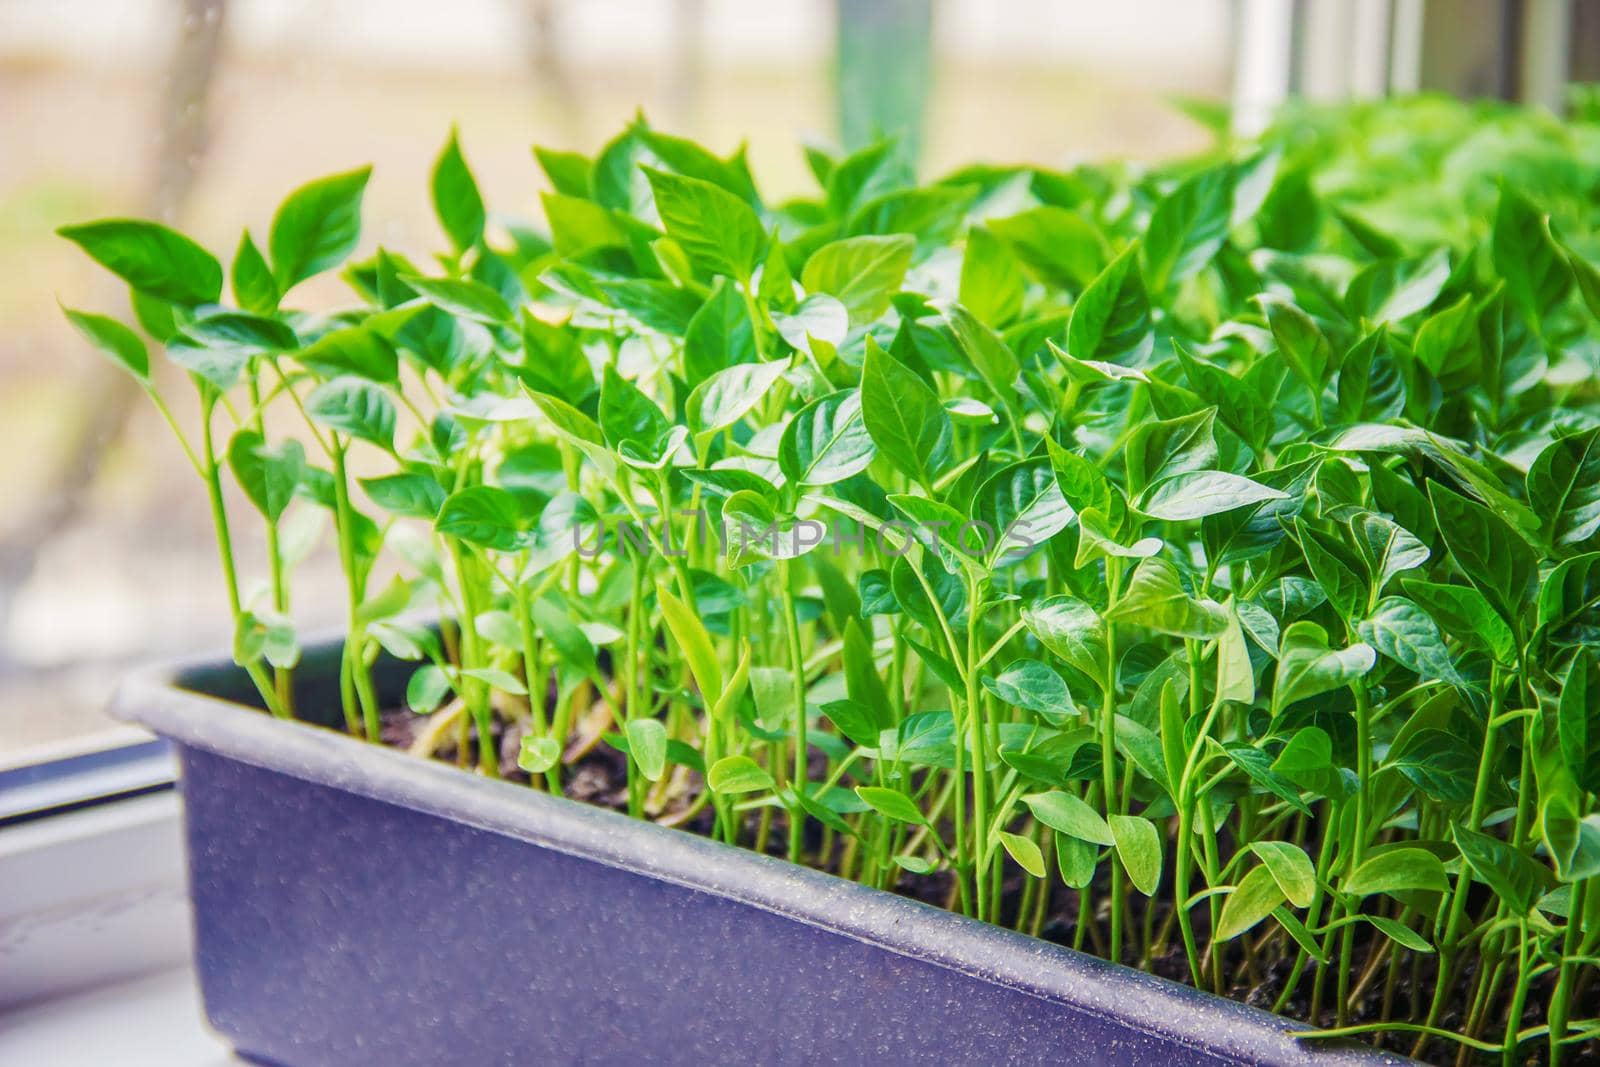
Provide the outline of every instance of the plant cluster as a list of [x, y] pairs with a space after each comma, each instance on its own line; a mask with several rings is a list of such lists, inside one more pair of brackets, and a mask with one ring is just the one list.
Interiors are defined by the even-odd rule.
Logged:
[[[366, 169], [305, 185], [276, 210], [264, 249], [246, 231], [228, 270], [193, 241], [159, 224], [110, 219], [60, 231], [131, 286], [138, 323], [196, 387], [198, 440], [171, 417], [141, 334], [109, 317], [68, 310], [81, 332], [141, 383], [172, 424], [210, 499], [236, 631], [235, 655], [273, 714], [292, 716], [291, 571], [330, 514], [349, 597], [341, 698], [350, 733], [377, 740], [385, 719], [370, 674], [379, 651], [417, 663], [405, 696], [430, 744], [497, 776], [504, 743], [534, 788], [561, 791], [586, 736], [626, 756], [626, 807], [883, 888], [932, 887], [963, 913], [1183, 976], [1217, 992], [1264, 989], [1277, 1010], [1402, 1047], [1491, 1051], [1509, 1062], [1592, 1046], [1600, 915], [1600, 367], [1600, 126], [1428, 99], [1288, 115], [1263, 138], [1157, 168], [974, 166], [922, 185], [888, 142], [845, 155], [806, 150], [819, 192], [778, 204], [763, 200], [745, 163], [636, 122], [593, 157], [539, 149], [547, 230], [488, 214], [454, 136], [435, 165], [431, 195], [449, 250], [421, 263], [384, 248], [354, 263]], [[230, 535], [242, 502], [223, 491], [230, 474], [266, 529], [266, 588], [242, 589]], [[296, 285], [339, 267], [358, 304], [332, 315], [293, 310]]]

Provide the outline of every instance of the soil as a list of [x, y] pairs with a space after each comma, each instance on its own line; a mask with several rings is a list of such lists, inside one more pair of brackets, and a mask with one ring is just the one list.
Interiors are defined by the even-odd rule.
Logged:
[[[1227, 947], [1224, 996], [1271, 1011], [1290, 978], [1297, 947], [1275, 923], [1266, 923]], [[627, 760], [601, 738], [610, 725], [609, 718], [577, 723], [563, 755], [562, 792], [568, 798], [622, 812], [627, 810]], [[1411, 956], [1392, 974], [1385, 958], [1350, 1013], [1349, 1024], [1372, 1022], [1386, 1017], [1401, 1020], [1424, 1015], [1436, 984], [1437, 958]], [[1079, 935], [1079, 892], [1055, 885], [1038, 934], [1045, 940], [1107, 957], [1103, 941], [1110, 901], [1109, 864], [1100, 864], [1096, 883], [1087, 890], [1094, 914], [1088, 927]], [[1155, 914], [1146, 917], [1145, 898], [1130, 889], [1129, 938], [1136, 946], [1146, 921], [1157, 932], [1170, 928], [1148, 960], [1125, 954], [1121, 962], [1183, 984], [1192, 984], [1187, 961], [1171, 913], [1169, 883], [1148, 901]], [[646, 807], [652, 820], [709, 837], [714, 818], [710, 806], [696, 806], [704, 784], [697, 773], [682, 767], [661, 798]], [[1318, 1018], [1310, 1017], [1318, 966], [1313, 960], [1303, 970], [1280, 1015], [1327, 1028], [1334, 1025], [1337, 974], [1327, 974]], [[935, 906], [954, 908], [954, 883], [948, 871], [923, 876], [901, 871], [894, 892]], [[528, 785], [531, 777], [516, 764], [524, 726], [497, 719], [494, 739], [502, 779]], [[395, 748], [412, 749], [430, 721], [403, 709], [384, 714], [382, 740]], [[844, 843], [808, 819], [805, 845], [815, 867], [838, 874]], [[1459, 977], [1438, 1026], [1460, 1032], [1480, 976], [1469, 965]], [[1470, 1050], [1458, 1058], [1457, 1044], [1433, 1039], [1418, 1056], [1423, 1062], [1454, 1065], [1500, 1063], [1501, 1055]], [[448, 730], [432, 757], [471, 767], [477, 759], [476, 731], [467, 728], [465, 753], [459, 748], [460, 731]], [[1549, 972], [1531, 984], [1522, 1027], [1543, 1025], [1555, 982]], [[1009, 865], [1002, 886], [1002, 924], [1017, 929], [1025, 878]], [[1369, 924], [1358, 923], [1354, 937], [1354, 958], [1361, 962], [1350, 980], [1355, 985], [1383, 942]], [[1600, 985], [1591, 969], [1570, 1010], [1573, 1021], [1600, 1016]], [[1600, 1040], [1564, 1049], [1561, 1063], [1575, 1067], [1600, 1067]], [[775, 809], [766, 852], [781, 859], [786, 845], [786, 814]], [[1404, 1055], [1412, 1054], [1414, 1035], [1391, 1033], [1370, 1038], [1377, 1047]], [[1538, 1040], [1526, 1042], [1516, 1064], [1547, 1064], [1547, 1045]], [[1479, 1031], [1480, 1039], [1497, 1042], [1504, 1031], [1504, 1006]], [[1193, 911], [1197, 941], [1206, 945], [1209, 917], [1205, 906]], [[751, 811], [740, 840], [754, 842], [760, 815]], [[827, 776], [827, 758], [813, 751], [812, 779]], [[1510, 993], [1503, 983], [1497, 1002], [1502, 1006]]]

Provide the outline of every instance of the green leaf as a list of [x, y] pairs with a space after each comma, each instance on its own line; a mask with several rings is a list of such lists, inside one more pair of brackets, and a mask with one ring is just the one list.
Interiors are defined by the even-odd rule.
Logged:
[[1303, 849], [1289, 842], [1277, 841], [1256, 841], [1250, 847], [1258, 855], [1287, 900], [1296, 907], [1303, 908], [1311, 905], [1316, 889], [1316, 875], [1311, 859]]
[[1471, 586], [1434, 583], [1408, 577], [1403, 583], [1404, 589], [1445, 631], [1480, 649], [1502, 664], [1512, 664], [1516, 655], [1516, 639], [1508, 625], [1480, 592]]
[[878, 744], [883, 730], [892, 728], [892, 722], [886, 722], [883, 716], [876, 713], [866, 704], [854, 699], [827, 702], [821, 705], [822, 712], [841, 734], [855, 744], [864, 747], [874, 747]]
[[711, 183], [646, 167], [644, 171], [654, 194], [656, 206], [668, 234], [699, 264], [713, 273], [730, 276], [742, 283], [748, 283], [765, 250], [766, 236], [758, 216], [746, 201]]
[[482, 239], [485, 225], [485, 208], [476, 182], [461, 152], [457, 130], [452, 129], [449, 141], [436, 161], [432, 174], [432, 194], [435, 213], [457, 252], [464, 252], [473, 247]]
[[609, 364], [604, 368], [598, 413], [600, 426], [612, 447], [619, 449], [629, 445], [640, 455], [653, 455], [666, 439], [670, 428], [668, 420], [656, 404], [631, 382], [618, 374], [613, 366]]
[[396, 384], [399, 379], [398, 357], [393, 347], [379, 335], [362, 326], [352, 326], [330, 332], [295, 354], [295, 360], [305, 367], [329, 378], [345, 375], [352, 375], [383, 384]]
[[779, 444], [778, 459], [780, 467], [791, 484], [817, 486], [834, 484], [861, 472], [869, 465], [875, 453], [875, 446], [863, 419], [860, 390], [847, 390], [821, 397], [802, 408], [785, 427]]
[[241, 308], [259, 315], [270, 315], [276, 312], [280, 296], [276, 280], [266, 259], [247, 230], [242, 235], [231, 266], [230, 278], [235, 300]]
[[1321, 393], [1333, 368], [1333, 357], [1327, 339], [1311, 317], [1294, 304], [1282, 300], [1262, 298], [1261, 303], [1280, 354], [1311, 391], [1314, 403], [1320, 406]]
[[292, 621], [274, 612], [260, 610], [241, 612], [236, 621], [233, 655], [235, 662], [241, 665], [248, 665], [264, 660], [273, 667], [287, 670], [296, 666], [300, 658], [300, 649]]
[[1138, 247], [1135, 243], [1118, 255], [1083, 292], [1073, 306], [1067, 332], [1067, 351], [1076, 359], [1135, 365], [1144, 364], [1152, 351], [1154, 338], [1150, 307], [1138, 266]]
[[1005, 831], [997, 831], [998, 839], [1012, 859], [1029, 874], [1037, 878], [1044, 878], [1046, 871], [1043, 855], [1038, 845], [1032, 839]]
[[666, 728], [660, 720], [649, 718], [638, 718], [627, 721], [624, 728], [629, 754], [644, 778], [652, 782], [658, 781], [665, 771], [668, 742]]
[[284, 293], [300, 282], [341, 263], [353, 252], [359, 240], [361, 203], [372, 168], [363, 168], [326, 177], [304, 185], [289, 195], [275, 213], [270, 230], [269, 249], [279, 292]]
[[1499, 839], [1455, 825], [1453, 829], [1454, 838], [1465, 862], [1476, 879], [1486, 884], [1509, 908], [1514, 917], [1524, 917], [1530, 912], [1549, 881], [1548, 871], [1530, 858], [1522, 851]]
[[1036, 712], [1053, 725], [1063, 725], [1077, 718], [1077, 710], [1066, 683], [1052, 667], [1037, 660], [1020, 659], [1012, 661], [998, 676], [983, 675], [981, 680], [984, 688], [1008, 705]]
[[742, 755], [734, 755], [721, 758], [710, 767], [706, 783], [715, 794], [732, 795], [770, 790], [776, 785], [771, 775], [750, 757]]
[[896, 790], [873, 786], [858, 786], [854, 792], [876, 813], [892, 820], [917, 825], [925, 824], [927, 820], [920, 808], [905, 794]]
[[1219, 943], [1229, 941], [1252, 929], [1286, 901], [1287, 897], [1268, 867], [1263, 864], [1250, 869], [1224, 901], [1214, 936]]
[[1368, 644], [1359, 643], [1337, 650], [1329, 648], [1326, 631], [1314, 623], [1302, 619], [1291, 624], [1283, 631], [1280, 643], [1280, 653], [1272, 699], [1272, 710], [1274, 714], [1299, 701], [1344, 687], [1364, 676], [1375, 664], [1375, 652]]
[[1226, 629], [1229, 617], [1226, 611], [1214, 601], [1192, 598], [1183, 588], [1179, 573], [1173, 564], [1161, 557], [1152, 557], [1139, 563], [1122, 595], [1105, 616], [1108, 621], [1127, 622], [1173, 636], [1203, 640], [1219, 636]]
[[135, 332], [113, 318], [63, 307], [64, 312], [71, 323], [91, 344], [143, 384], [150, 381], [148, 352], [144, 343]]
[[1093, 844], [1068, 836], [1058, 835], [1055, 840], [1055, 850], [1058, 868], [1064, 884], [1070, 888], [1081, 889], [1087, 886], [1093, 881], [1098, 855]]
[[534, 390], [561, 398], [571, 403], [580, 403], [595, 391], [594, 375], [580, 344], [569, 328], [540, 321], [529, 309], [524, 309], [522, 320], [523, 363], [515, 368], [519, 376]]
[[656, 591], [662, 614], [680, 655], [687, 662], [701, 693], [704, 704], [708, 709], [715, 706], [721, 698], [723, 690], [723, 679], [715, 647], [693, 604], [685, 603], [663, 586]]
[[930, 491], [937, 470], [949, 447], [952, 435], [952, 425], [937, 396], [920, 377], [893, 358], [870, 335], [867, 339], [860, 391], [863, 422], [879, 453], [907, 475]]
[[1553, 545], [1568, 552], [1583, 550], [1600, 531], [1600, 442], [1600, 427], [1559, 438], [1539, 453], [1529, 468], [1526, 480], [1529, 502], [1542, 519], [1545, 534]]
[[1205, 470], [1217, 466], [1218, 454], [1214, 431], [1216, 409], [1210, 408], [1167, 420], [1159, 420], [1143, 423], [1135, 429], [1123, 451], [1130, 492], [1138, 492], [1162, 478]]
[[1061, 790], [1051, 791], [1023, 796], [1023, 800], [1038, 821], [1062, 834], [1092, 844], [1110, 847], [1116, 844], [1111, 828], [1100, 814], [1080, 798]]
[[944, 317], [961, 352], [978, 375], [1002, 404], [1008, 405], [1020, 370], [1015, 356], [999, 335], [958, 305], [950, 305], [944, 312]]
[[434, 521], [434, 528], [439, 534], [484, 547], [504, 552], [516, 551], [527, 543], [521, 511], [514, 495], [496, 486], [479, 485], [457, 490], [446, 499]]
[[1231, 218], [1234, 174], [1231, 166], [1221, 165], [1196, 173], [1183, 181], [1159, 203], [1152, 214], [1142, 247], [1145, 280], [1153, 292], [1160, 294], [1201, 270], [1214, 258], [1226, 239]]
[[997, 236], [1010, 243], [1028, 266], [1042, 274], [1054, 285], [1075, 288], [1086, 285], [1100, 272], [1106, 260], [1105, 243], [1100, 231], [1079, 213], [1048, 204], [1009, 217], [988, 219], [988, 227]]
[[222, 267], [215, 257], [186, 236], [158, 223], [124, 219], [110, 219], [61, 227], [55, 232], [80, 246], [88, 255], [139, 292], [154, 298], [184, 306], [216, 303], [220, 298], [223, 278]]
[[1514, 630], [1519, 626], [1522, 606], [1536, 573], [1536, 561], [1527, 543], [1500, 517], [1483, 505], [1430, 481], [1428, 492], [1440, 534], [1462, 572]]
[[1536, 333], [1543, 333], [1544, 318], [1564, 299], [1572, 284], [1571, 268], [1552, 238], [1546, 217], [1518, 192], [1503, 184], [1492, 228], [1491, 249], [1495, 270], [1504, 281], [1508, 294]]
[[888, 309], [891, 297], [899, 291], [911, 262], [915, 241], [910, 235], [897, 234], [885, 236], [859, 236], [832, 242], [816, 250], [807, 260], [801, 273], [801, 283], [808, 293], [826, 293], [838, 299], [848, 312], [851, 323], [861, 326], [874, 321]]
[[1582, 650], [1574, 660], [1565, 677], [1557, 704], [1557, 734], [1561, 756], [1572, 778], [1585, 790], [1592, 793], [1600, 792], [1600, 667], [1592, 650]]
[[1115, 842], [1116, 852], [1134, 887], [1147, 896], [1154, 896], [1159, 883], [1162, 861], [1161, 835], [1155, 824], [1146, 818], [1112, 813], [1109, 817], [1109, 823]]
[[1168, 521], [1187, 521], [1268, 501], [1288, 499], [1287, 494], [1242, 476], [1220, 471], [1194, 471], [1172, 475], [1156, 483], [1145, 496], [1138, 509], [1147, 516]]
[[1363, 914], [1361, 918], [1387, 937], [1403, 947], [1415, 952], [1430, 953], [1434, 951], [1433, 946], [1419, 934], [1398, 921], [1379, 915]]
[[1016, 317], [1022, 309], [1024, 297], [1024, 280], [1016, 258], [1007, 245], [982, 226], [975, 226], [968, 232], [963, 257], [959, 288], [959, 302], [980, 320], [999, 328]]
[[268, 446], [259, 433], [247, 429], [236, 432], [228, 445], [227, 462], [235, 477], [249, 499], [271, 522], [276, 523], [293, 499], [296, 491], [305, 477], [306, 466], [303, 448], [297, 440], [286, 439], [273, 446]]
[[1106, 642], [1104, 622], [1090, 605], [1074, 597], [1058, 595], [1026, 605], [1022, 610], [1022, 618], [1027, 627], [1041, 643], [1071, 666], [1092, 678], [1099, 678], [1104, 670]]
[[400, 280], [414, 289], [433, 305], [453, 315], [477, 321], [492, 326], [509, 325], [515, 320], [515, 314], [502, 295], [493, 288], [472, 279], [432, 278], [407, 273], [400, 276]]
[[460, 671], [463, 677], [476, 679], [491, 687], [515, 696], [525, 696], [528, 692], [520, 679], [506, 671], [495, 668], [473, 668]]
[[1387, 597], [1380, 601], [1370, 616], [1359, 624], [1359, 633], [1362, 639], [1380, 653], [1387, 656], [1418, 675], [1421, 680], [1440, 680], [1459, 685], [1464, 684], [1434, 620], [1413, 602], [1402, 597]]
[[1052, 462], [1043, 458], [1034, 458], [1002, 467], [979, 486], [974, 496], [974, 519], [985, 528], [980, 531], [989, 545], [985, 562], [991, 569], [1017, 563], [1072, 522], [1073, 513], [1058, 484]]
[[1365, 896], [1380, 893], [1394, 895], [1410, 891], [1447, 892], [1450, 888], [1444, 865], [1436, 855], [1422, 848], [1400, 847], [1380, 853], [1366, 860], [1347, 878], [1340, 883], [1341, 891], [1356, 896]]
[[378, 385], [366, 380], [350, 376], [340, 376], [320, 385], [303, 401], [307, 417], [316, 424], [372, 443], [392, 452], [396, 418], [396, 411], [392, 400]]
[[452, 688], [448, 675], [439, 667], [430, 663], [418, 668], [410, 677], [407, 684], [405, 698], [407, 707], [417, 714], [429, 714], [442, 705]]
[[517, 762], [520, 769], [532, 775], [541, 775], [551, 770], [560, 761], [561, 751], [560, 745], [554, 738], [547, 736], [524, 735], [520, 742]]
[[447, 496], [445, 488], [432, 475], [403, 472], [395, 474], [360, 480], [361, 486], [372, 500], [387, 511], [432, 522], [436, 517]]
[[696, 434], [711, 434], [736, 424], [760, 402], [764, 400], [782, 378], [787, 366], [784, 361], [764, 363], [739, 363], [716, 372], [700, 383], [690, 395], [686, 405], [688, 424]]

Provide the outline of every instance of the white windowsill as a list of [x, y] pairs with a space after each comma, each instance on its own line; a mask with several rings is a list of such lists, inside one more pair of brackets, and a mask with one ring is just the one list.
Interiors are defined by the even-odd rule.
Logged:
[[203, 1023], [192, 971], [184, 966], [45, 1001], [0, 1015], [0, 1064], [48, 1064], [59, 1067], [225, 1067], [243, 1063]]

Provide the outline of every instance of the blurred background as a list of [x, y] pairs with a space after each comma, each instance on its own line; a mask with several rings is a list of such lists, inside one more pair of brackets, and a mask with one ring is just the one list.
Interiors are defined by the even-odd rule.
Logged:
[[[1215, 123], [1252, 133], [1286, 97], [1335, 98], [1428, 90], [1520, 99], [1559, 110], [1566, 82], [1600, 77], [1600, 5], [1570, 0], [728, 0], [0, 0], [0, 563], [0, 768], [118, 739], [101, 710], [121, 671], [152, 656], [227, 648], [231, 636], [203, 497], [159, 417], [64, 322], [56, 300], [126, 317], [124, 288], [52, 232], [60, 224], [111, 215], [155, 216], [181, 228], [227, 259], [244, 225], [263, 234], [281, 196], [309, 178], [373, 162], [362, 248], [381, 243], [421, 258], [441, 244], [427, 199], [428, 171], [453, 122], [492, 211], [534, 219], [544, 180], [528, 151], [533, 143], [593, 153], [641, 108], [655, 125], [726, 153], [746, 140], [757, 180], [773, 198], [807, 189], [802, 142], [856, 145], [886, 131], [904, 135], [928, 176], [974, 160], [1068, 166], [1087, 157], [1158, 160], [1207, 146]], [[308, 565], [299, 573], [295, 598], [302, 625], [339, 621], [336, 568]], [[335, 284], [310, 293], [310, 300], [340, 301]]]

